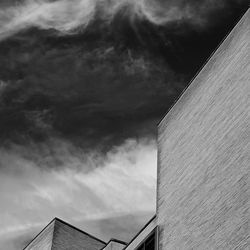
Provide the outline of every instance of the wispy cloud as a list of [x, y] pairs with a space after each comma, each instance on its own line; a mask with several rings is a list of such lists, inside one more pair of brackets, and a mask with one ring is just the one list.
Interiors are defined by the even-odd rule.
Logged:
[[[24, 0], [17, 4], [3, 5], [0, 11], [0, 39], [5, 38], [21, 30], [31, 27], [37, 27], [43, 29], [54, 29], [62, 33], [70, 33], [75, 32], [79, 29], [83, 29], [97, 16], [105, 22], [111, 20], [117, 13], [121, 11], [127, 15], [131, 19], [137, 18], [146, 19], [151, 22], [158, 25], [164, 25], [169, 22], [178, 21], [186, 21], [198, 26], [204, 26], [207, 22], [207, 14], [215, 10], [221, 9], [228, 4], [226, 0], [219, 1], [213, 0], [203, 0], [198, 2], [193, 0], [189, 1], [180, 0], [176, 1], [170, 0], [166, 1], [160, 0], [79, 0], [59, 0], [55, 1], [43, 0]], [[234, 0], [234, 2], [243, 2], [245, 1]]]
[[6, 241], [7, 236], [23, 234], [28, 232], [34, 227], [40, 227], [56, 216], [73, 221], [98, 220], [125, 214], [134, 214], [140, 212], [153, 212], [155, 208], [156, 164], [156, 147], [154, 142], [145, 140], [137, 141], [132, 139], [126, 141], [123, 145], [116, 147], [105, 156], [101, 163], [93, 161], [72, 155], [69, 151], [63, 155], [54, 157], [63, 157], [71, 159], [69, 162], [65, 161], [66, 166], [60, 169], [54, 168], [42, 168], [37, 165], [38, 160], [32, 157], [32, 151], [29, 151], [31, 155], [27, 158], [20, 150], [0, 150], [1, 158], [1, 164], [8, 168], [1, 168], [0, 184], [1, 200], [0, 215], [1, 213], [0, 232], [0, 241]]
[[[0, 40], [32, 27], [47, 30], [54, 29], [54, 33], [31, 30], [8, 41], [1, 41], [0, 56], [0, 121], [0, 195], [1, 199], [0, 214], [0, 249], [19, 249], [53, 217], [58, 216], [77, 225], [89, 225], [86, 230], [93, 229], [92, 233], [109, 232], [109, 236], [118, 230], [121, 236], [130, 226], [124, 218], [128, 215], [153, 214], [155, 209], [156, 163], [156, 144], [151, 138], [155, 136], [156, 124], [182, 90], [188, 78], [225, 34], [217, 29], [206, 29], [219, 20], [228, 30], [233, 22], [230, 18], [221, 20], [231, 11], [235, 19], [243, 9], [238, 13], [236, 8], [231, 7], [228, 12], [224, 11], [232, 3], [247, 3], [245, 0], [220, 1], [212, 0], [160, 0], [7, 0], [0, 2]], [[84, 31], [86, 27], [92, 29], [84, 34], [70, 37], [57, 37], [56, 34], [70, 34]], [[124, 219], [112, 221], [107, 219], [116, 217]], [[111, 24], [100, 29], [100, 24]], [[91, 21], [99, 19], [93, 26]]]
[[68, 32], [80, 26], [86, 26], [91, 19], [92, 19], [95, 12], [96, 0], [79, 0], [67, 1], [69, 0], [53, 1], [40, 0], [38, 1], [31, 0], [27, 0], [19, 4], [6, 7], [0, 10], [0, 37], [3, 38], [23, 29], [28, 28], [33, 26], [38, 27], [42, 29], [48, 29], [52, 28], [62, 32]]

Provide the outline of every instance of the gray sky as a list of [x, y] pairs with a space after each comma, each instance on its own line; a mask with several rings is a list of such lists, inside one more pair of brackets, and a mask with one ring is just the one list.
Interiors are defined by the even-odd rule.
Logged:
[[192, 0], [138, 0], [70, 0], [13, 0], [0, 2], [0, 202], [0, 249], [21, 250], [53, 217], [58, 217], [105, 240], [114, 237], [127, 241], [154, 215], [155, 210], [157, 150], [156, 145], [157, 124], [185, 88], [192, 77], [248, 7], [248, 1], [240, 0], [221, 1], [209, 0], [196, 1]]

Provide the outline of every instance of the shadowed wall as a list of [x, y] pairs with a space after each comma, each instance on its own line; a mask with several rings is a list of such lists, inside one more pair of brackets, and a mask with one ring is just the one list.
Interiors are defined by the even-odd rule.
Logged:
[[51, 250], [53, 238], [54, 228], [55, 224], [55, 220], [54, 220], [42, 230], [32, 241], [32, 242], [28, 244], [28, 246], [23, 249], [25, 250], [34, 250], [32, 249], [41, 250]]
[[105, 246], [105, 243], [95, 238], [94, 238], [79, 230], [70, 226], [70, 225], [66, 224], [62, 221], [58, 220], [56, 220], [54, 231], [52, 247], [52, 250], [99, 250]]
[[125, 248], [126, 244], [122, 242], [120, 242], [116, 240], [113, 239], [109, 241], [106, 246], [102, 249], [100, 250], [123, 250]]
[[25, 250], [80, 250], [99, 250], [103, 248], [106, 244], [106, 243], [80, 230], [57, 218], [55, 218], [52, 222], [47, 225], [28, 245]]
[[250, 10], [245, 15], [211, 58], [189, 87], [159, 125], [158, 183], [157, 216], [160, 234], [159, 250], [177, 249], [248, 249], [250, 245], [250, 184], [249, 175], [250, 153]]

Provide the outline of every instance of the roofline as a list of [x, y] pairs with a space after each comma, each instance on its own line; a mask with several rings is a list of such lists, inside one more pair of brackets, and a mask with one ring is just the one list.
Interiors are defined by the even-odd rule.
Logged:
[[55, 218], [51, 220], [38, 234], [22, 249], [25, 250], [36, 238], [40, 237], [38, 236], [40, 235], [44, 232], [46, 228], [49, 228], [47, 227], [55, 221]]
[[228, 37], [230, 34], [235, 28], [239, 23], [248, 11], [250, 11], [250, 4], [248, 8], [242, 15], [241, 15], [234, 26], [225, 36], [219, 44], [205, 61], [195, 74], [191, 79], [187, 85], [183, 90], [180, 95], [176, 98], [174, 102], [163, 116], [159, 121], [157, 125], [158, 129], [160, 127], [166, 116], [167, 116], [177, 103], [182, 97], [189, 87], [191, 87], [192, 84], [196, 78], [201, 72], [203, 69], [214, 55], [222, 44]]
[[80, 229], [66, 222], [59, 218], [55, 217], [54, 220], [57, 221], [58, 221], [70, 227], [75, 230], [77, 230], [77, 231], [82, 233], [100, 242], [104, 244], [108, 244], [107, 243], [100, 239]]
[[106, 245], [107, 243], [88, 233], [68, 223], [64, 221], [63, 220], [56, 217], [50, 221], [34, 238], [22, 249], [24, 250], [37, 238], [44, 232], [46, 228], [47, 228], [54, 222], [58, 221], [70, 227], [75, 230], [84, 234], [102, 243]]
[[107, 244], [110, 242], [113, 242], [111, 241], [115, 242], [125, 245], [129, 244], [128, 243], [118, 239], [112, 238], [111, 238]]
[[110, 242], [114, 242], [127, 246], [128, 243], [125, 242], [114, 238], [111, 238], [104, 247], [99, 250], [101, 250], [105, 249], [108, 245]]
[[141, 227], [141, 229], [132, 239], [123, 250], [125, 250], [137, 237], [141, 234], [144, 229], [146, 229], [146, 228], [156, 217], [156, 213], [143, 227], [142, 229]]

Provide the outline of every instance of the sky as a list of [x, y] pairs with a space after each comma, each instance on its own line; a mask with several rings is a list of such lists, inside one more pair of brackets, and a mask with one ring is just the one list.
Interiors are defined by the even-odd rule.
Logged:
[[248, 7], [248, 1], [242, 0], [96, 0], [0, 0], [0, 250], [13, 250], [22, 249], [53, 217], [58, 217], [106, 241], [112, 237], [127, 241], [154, 215], [156, 206], [157, 136], [157, 125], [204, 63]]

